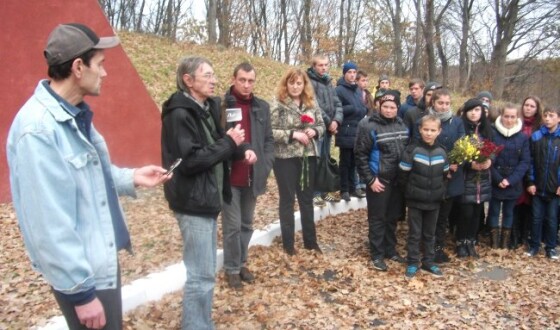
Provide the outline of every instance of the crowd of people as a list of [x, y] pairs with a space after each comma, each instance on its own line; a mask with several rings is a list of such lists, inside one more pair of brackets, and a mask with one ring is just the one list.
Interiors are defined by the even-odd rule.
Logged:
[[[216, 278], [217, 218], [222, 214], [225, 280], [230, 288], [239, 289], [255, 280], [248, 263], [248, 249], [257, 197], [264, 193], [269, 175], [273, 170], [279, 192], [279, 212], [283, 251], [290, 256], [296, 255], [294, 207], [297, 198], [301, 216], [303, 248], [322, 255], [315, 228], [314, 206], [351, 201], [351, 197], [367, 199], [368, 243], [373, 268], [382, 272], [388, 269], [387, 261], [405, 264], [405, 276], [412, 279], [421, 269], [435, 276], [444, 276], [438, 264], [451, 261], [444, 249], [449, 238], [455, 239], [457, 258], [479, 257], [477, 250], [481, 234], [490, 236], [491, 248], [514, 248], [527, 243], [527, 256], [537, 256], [544, 241], [546, 258], [557, 260], [558, 207], [560, 191], [560, 107], [544, 107], [538, 96], [525, 97], [520, 108], [509, 103], [495, 110], [491, 94], [485, 91], [465, 102], [456, 113], [451, 108], [451, 93], [438, 83], [411, 79], [405, 103], [386, 75], [379, 77], [375, 93], [368, 91], [368, 74], [351, 61], [344, 63], [341, 77], [333, 84], [328, 56], [315, 55], [308, 69], [290, 68], [281, 78], [273, 100], [269, 103], [253, 94], [258, 72], [248, 61], [238, 64], [233, 71], [230, 87], [221, 98], [216, 96], [216, 77], [210, 60], [192, 55], [181, 59], [176, 71], [177, 90], [163, 103], [161, 142], [163, 167], [151, 165], [136, 169], [120, 169], [111, 164], [105, 142], [92, 123], [92, 112], [83, 97], [98, 95], [105, 75], [103, 50], [118, 45], [117, 37], [99, 38], [89, 27], [79, 24], [61, 24], [50, 34], [45, 51], [49, 79], [40, 81], [34, 94], [18, 113], [8, 134], [7, 149], [14, 206], [33, 267], [42, 273], [50, 285], [70, 328], [122, 329], [120, 273], [117, 251], [132, 246], [117, 195], [134, 193], [134, 187], [164, 184], [164, 194], [180, 228], [183, 242], [183, 259], [187, 273], [183, 302], [182, 329], [213, 329], [212, 304]], [[330, 155], [332, 139], [339, 150], [339, 194], [315, 189], [315, 174], [319, 160]], [[456, 162], [450, 156], [456, 143], [465, 136], [476, 137], [477, 141], [491, 141], [503, 149], [490, 157]], [[397, 252], [396, 222], [408, 218], [407, 258]], [[490, 203], [486, 217], [484, 203]]]

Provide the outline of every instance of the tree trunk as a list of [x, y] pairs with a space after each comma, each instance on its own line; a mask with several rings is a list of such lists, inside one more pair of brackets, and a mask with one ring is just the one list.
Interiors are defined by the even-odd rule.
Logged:
[[338, 66], [342, 66], [343, 60], [344, 62], [343, 54], [344, 50], [343, 49], [343, 43], [344, 21], [344, 6], [345, 0], [341, 0], [339, 10], [340, 14], [339, 19], [339, 25], [338, 46], [338, 56], [337, 60], [338, 62]]
[[426, 0], [426, 13], [424, 29], [424, 37], [426, 45], [426, 51], [428, 66], [428, 81], [436, 81], [436, 64], [434, 52], [434, 5], [433, 0]]
[[415, 48], [412, 63], [411, 73], [413, 77], [420, 77], [420, 63], [422, 48], [422, 28], [423, 30], [422, 21], [422, 9], [421, 0], [416, 0], [414, 1], [416, 12], [416, 21], [415, 44]]
[[301, 27], [302, 27], [301, 35], [300, 40], [302, 54], [301, 59], [303, 62], [307, 63], [310, 58], [312, 54], [311, 45], [312, 41], [311, 24], [310, 14], [311, 6], [311, 0], [303, 0], [303, 14]]
[[219, 31], [218, 44], [219, 44], [227, 48], [231, 46], [230, 30], [231, 12], [231, 0], [217, 0], [218, 4], [217, 3], [216, 15]]
[[472, 6], [474, 0], [462, 0], [461, 3], [461, 37], [459, 55], [459, 87], [462, 93], [466, 92], [468, 84], [470, 63], [468, 55], [468, 43], [470, 28], [470, 23]]
[[505, 0], [495, 0], [496, 18], [496, 39], [491, 58], [491, 68], [490, 72], [493, 82], [492, 91], [495, 98], [501, 98], [504, 93], [507, 52], [509, 46], [513, 38], [516, 25], [518, 21], [518, 16], [520, 5], [518, 0], [510, 0], [507, 4], [501, 2]]
[[217, 40], [216, 22], [217, 18], [217, 0], [207, 0], [207, 23], [208, 39], [208, 43], [211, 44], [215, 44]]

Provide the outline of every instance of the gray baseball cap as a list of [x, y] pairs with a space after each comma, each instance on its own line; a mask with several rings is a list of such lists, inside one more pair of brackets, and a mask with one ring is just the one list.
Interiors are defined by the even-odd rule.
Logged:
[[79, 23], [60, 24], [53, 30], [49, 36], [46, 47], [44, 51], [44, 55], [49, 66], [62, 64], [76, 58], [92, 49], [104, 49], [116, 47], [120, 42], [117, 36], [99, 38], [89, 27]]

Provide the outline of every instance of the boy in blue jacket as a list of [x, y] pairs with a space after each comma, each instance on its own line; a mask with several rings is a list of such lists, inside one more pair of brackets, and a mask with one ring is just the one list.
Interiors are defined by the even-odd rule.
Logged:
[[437, 277], [442, 276], [442, 272], [434, 262], [434, 255], [435, 233], [440, 203], [443, 199], [446, 189], [445, 183], [449, 167], [445, 149], [437, 144], [436, 140], [441, 131], [441, 120], [434, 115], [426, 115], [420, 119], [419, 128], [421, 140], [413, 140], [403, 152], [399, 166], [400, 173], [399, 182], [404, 189], [406, 202], [408, 207], [408, 216], [409, 232], [407, 244], [407, 266], [405, 276], [410, 279], [415, 276], [419, 268], [420, 256], [420, 239], [424, 246], [424, 256], [421, 261], [422, 269]]
[[527, 255], [532, 257], [538, 254], [540, 248], [542, 231], [544, 225], [544, 237], [546, 257], [552, 260], [557, 260], [558, 256], [556, 251], [558, 223], [558, 206], [560, 191], [560, 126], [560, 107], [545, 108], [543, 115], [543, 126], [531, 135], [530, 146], [532, 161], [528, 178], [527, 190], [529, 194], [533, 195], [532, 204], [533, 219], [531, 229], [531, 238]]

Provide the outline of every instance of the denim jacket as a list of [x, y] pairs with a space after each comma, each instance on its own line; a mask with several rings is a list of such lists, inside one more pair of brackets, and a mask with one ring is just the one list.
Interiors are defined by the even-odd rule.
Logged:
[[91, 132], [91, 144], [79, 130], [75, 120], [48, 91], [45, 81], [41, 81], [36, 88], [34, 94], [18, 112], [10, 129], [7, 142], [7, 155], [10, 172], [10, 181], [13, 201], [26, 248], [34, 269], [40, 272], [54, 289], [66, 295], [78, 294], [95, 288], [99, 290], [116, 288], [118, 265], [114, 231], [108, 203], [102, 164], [110, 166], [116, 191], [120, 195], [134, 196], [133, 169], [122, 169], [111, 165], [106, 142], [92, 125]]

